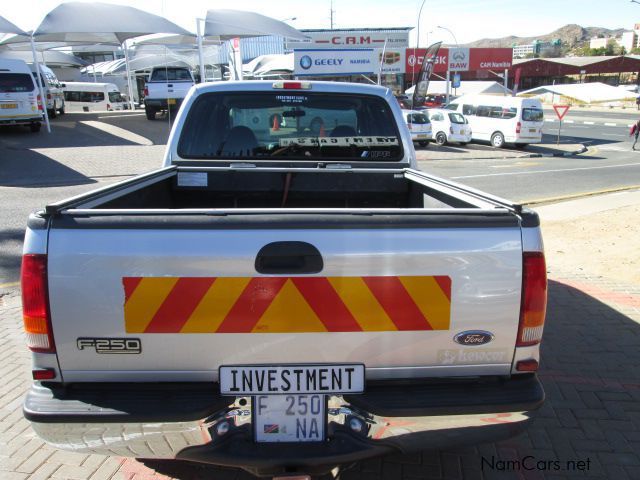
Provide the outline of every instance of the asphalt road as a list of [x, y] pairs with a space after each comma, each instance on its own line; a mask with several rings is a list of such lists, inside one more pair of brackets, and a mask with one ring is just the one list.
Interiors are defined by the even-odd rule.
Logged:
[[[29, 213], [55, 201], [159, 167], [170, 126], [167, 120], [147, 121], [142, 111], [131, 114], [69, 114], [52, 120], [54, 134], [32, 134], [22, 128], [0, 129], [0, 212], [0, 286], [17, 281], [24, 228]], [[431, 161], [422, 165], [425, 170], [440, 176], [447, 177], [503, 197], [520, 202], [640, 185], [640, 152], [631, 152], [627, 125], [620, 122], [614, 126], [603, 125], [614, 122], [599, 118], [599, 124], [583, 124], [577, 118], [563, 126], [563, 142], [582, 142], [592, 146], [587, 154], [574, 157]], [[549, 136], [545, 139], [550, 142], [557, 126], [552, 122], [546, 122], [544, 130]]]

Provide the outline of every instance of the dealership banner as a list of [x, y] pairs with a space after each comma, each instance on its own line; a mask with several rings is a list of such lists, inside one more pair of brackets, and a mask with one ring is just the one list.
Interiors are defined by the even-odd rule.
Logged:
[[[512, 67], [512, 48], [441, 48], [438, 53], [434, 61], [434, 72], [441, 74], [447, 72], [447, 67], [451, 67], [450, 71], [505, 70]], [[426, 49], [422, 48], [418, 49], [406, 48], [406, 59], [405, 72], [408, 74], [417, 74], [420, 70]]]
[[334, 50], [318, 49], [294, 50], [294, 75], [301, 76], [338, 75], [369, 74], [377, 72], [380, 66], [380, 60], [377, 54], [377, 50], [371, 49], [338, 49]]
[[386, 42], [387, 48], [406, 48], [408, 45], [408, 31], [396, 32], [379, 32], [368, 30], [331, 30], [327, 31], [314, 32], [304, 31], [302, 33], [309, 38], [309, 41], [302, 42], [298, 41], [287, 41], [287, 49], [333, 49], [356, 48], [383, 48]]

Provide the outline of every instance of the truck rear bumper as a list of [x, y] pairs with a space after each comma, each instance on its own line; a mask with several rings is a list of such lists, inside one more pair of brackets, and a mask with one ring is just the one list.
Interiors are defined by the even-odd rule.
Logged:
[[184, 99], [180, 98], [171, 99], [172, 103], [170, 105], [168, 99], [153, 99], [145, 98], [145, 106], [159, 110], [166, 110], [169, 106], [176, 109], [179, 109]]
[[269, 475], [295, 471], [316, 474], [329, 470], [333, 466], [383, 454], [467, 445], [509, 438], [523, 431], [544, 399], [542, 386], [534, 374], [522, 378], [469, 383], [421, 383], [372, 385], [364, 395], [330, 396], [327, 435], [330, 441], [319, 443], [287, 444], [286, 450], [277, 444], [254, 443], [253, 439], [250, 401], [246, 405], [218, 395], [216, 385], [191, 384], [187, 387], [164, 386], [144, 384], [128, 385], [111, 384], [110, 388], [61, 389], [40, 384], [33, 385], [25, 400], [24, 413], [39, 436], [54, 447], [68, 450], [133, 457], [178, 459], [244, 468], [256, 474]]

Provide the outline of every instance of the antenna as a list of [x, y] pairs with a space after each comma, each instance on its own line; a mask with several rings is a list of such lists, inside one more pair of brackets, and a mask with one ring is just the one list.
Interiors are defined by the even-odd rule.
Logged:
[[334, 25], [334, 15], [335, 11], [333, 8], [333, 0], [331, 0], [330, 3], [330, 29], [332, 29], [333, 31]]

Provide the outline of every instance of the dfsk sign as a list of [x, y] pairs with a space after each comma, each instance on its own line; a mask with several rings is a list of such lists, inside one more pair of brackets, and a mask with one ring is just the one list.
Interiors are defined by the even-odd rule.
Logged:
[[[512, 48], [441, 48], [434, 62], [434, 72], [441, 74], [446, 72], [448, 66], [450, 71], [456, 72], [457, 71], [496, 70], [504, 70], [512, 67]], [[410, 74], [419, 72], [426, 49], [416, 49], [408, 48], [406, 51], [406, 73]]]

